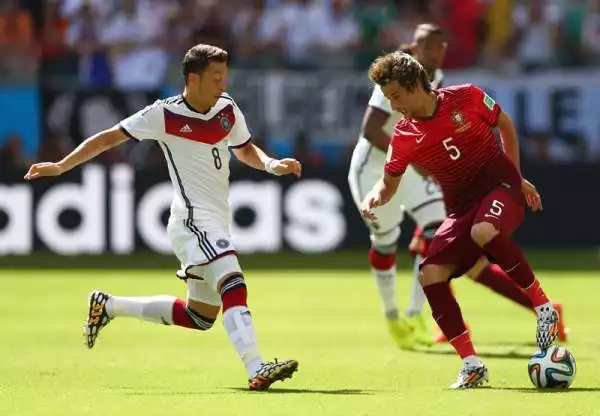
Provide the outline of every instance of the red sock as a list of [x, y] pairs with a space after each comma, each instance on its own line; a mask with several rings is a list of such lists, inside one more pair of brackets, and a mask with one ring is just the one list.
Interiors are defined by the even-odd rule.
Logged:
[[186, 302], [178, 297], [173, 305], [172, 314], [173, 323], [178, 326], [189, 328], [196, 329], [197, 327], [192, 320], [186, 311]]
[[550, 302], [538, 283], [536, 289], [533, 285], [537, 281], [529, 265], [518, 246], [506, 236], [499, 234], [483, 246], [484, 251], [492, 256], [496, 262], [516, 284], [524, 290], [530, 298], [534, 307]]
[[454, 348], [460, 356], [463, 360], [464, 358], [472, 355], [476, 355], [474, 347], [471, 341], [469, 332], [465, 331], [464, 333], [454, 338], [449, 341]]
[[432, 316], [446, 337], [451, 343], [459, 355], [463, 358], [470, 355], [475, 355], [475, 351], [464, 323], [460, 308], [450, 289], [449, 282], [443, 282], [430, 285], [423, 288], [425, 294], [432, 310]]
[[485, 286], [504, 297], [509, 299], [529, 309], [533, 309], [533, 304], [529, 296], [496, 264], [491, 264], [483, 269], [475, 281]]
[[532, 300], [534, 308], [544, 304], [549, 302], [549, 300], [542, 289], [540, 284], [537, 278], [532, 284], [532, 285], [527, 288], [523, 289], [524, 291], [529, 297]]
[[240, 286], [226, 292], [222, 296], [222, 308], [224, 312], [233, 307], [238, 306], [247, 306], [247, 289], [245, 285], [244, 286]]
[[384, 254], [377, 251], [372, 247], [369, 252], [369, 262], [372, 268], [376, 270], [389, 270], [394, 266], [396, 262], [396, 258], [395, 253], [389, 254]]

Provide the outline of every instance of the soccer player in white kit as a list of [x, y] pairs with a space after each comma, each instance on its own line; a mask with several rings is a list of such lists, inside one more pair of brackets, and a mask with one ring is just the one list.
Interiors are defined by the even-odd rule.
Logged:
[[[406, 312], [406, 317], [401, 316], [396, 298], [396, 248], [400, 233], [400, 226], [405, 214], [409, 215], [415, 222], [425, 240], [431, 240], [435, 232], [446, 216], [443, 196], [437, 182], [430, 177], [423, 176], [410, 166], [403, 177], [399, 190], [387, 205], [376, 208], [377, 221], [366, 221], [370, 233], [371, 247], [369, 253], [369, 260], [381, 300], [389, 331], [396, 343], [402, 348], [411, 349], [415, 342], [427, 345], [432, 345], [432, 338], [427, 329], [421, 314], [425, 299], [418, 277], [419, 254], [415, 259], [415, 273], [410, 303]], [[353, 153], [349, 174], [349, 184], [355, 202], [358, 208], [366, 195], [382, 175], [388, 146], [396, 124], [402, 117], [401, 113], [392, 111], [389, 101], [384, 96], [379, 86], [375, 86], [363, 119], [362, 133]], [[423, 23], [416, 28], [412, 45], [403, 49], [414, 56], [426, 68], [433, 90], [442, 86], [443, 74], [440, 68], [447, 46], [442, 29], [438, 26]]]
[[89, 138], [58, 163], [39, 163], [32, 166], [24, 178], [31, 179], [46, 176], [57, 176], [130, 139], [156, 141], [164, 153], [174, 190], [174, 195], [167, 229], [175, 254], [182, 265], [176, 275], [187, 282], [187, 300], [165, 295], [149, 297], [122, 297], [99, 291], [90, 293], [88, 316], [84, 328], [87, 346], [93, 348], [100, 331], [116, 317], [127, 316], [166, 325], [176, 325], [198, 330], [207, 330], [212, 327], [221, 308], [223, 312], [223, 325], [247, 370], [250, 390], [266, 390], [273, 382], [289, 378], [297, 370], [298, 362], [294, 360], [266, 362], [261, 357], [250, 312], [247, 306], [247, 289], [230, 235], [231, 216], [228, 199], [230, 149], [240, 161], [254, 168], [276, 175], [293, 174], [300, 178], [302, 165], [295, 159], [274, 160], [253, 144], [242, 112], [230, 96], [225, 93], [228, 55], [226, 51], [210, 45], [199, 44], [188, 50], [182, 62], [185, 90], [181, 95], [158, 101], [108, 129]]

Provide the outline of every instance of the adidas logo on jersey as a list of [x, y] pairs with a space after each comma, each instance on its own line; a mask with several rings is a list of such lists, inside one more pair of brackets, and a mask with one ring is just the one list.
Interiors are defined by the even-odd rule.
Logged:
[[188, 124], [185, 124], [180, 130], [180, 132], [187, 133], [191, 133], [192, 131], [192, 130]]

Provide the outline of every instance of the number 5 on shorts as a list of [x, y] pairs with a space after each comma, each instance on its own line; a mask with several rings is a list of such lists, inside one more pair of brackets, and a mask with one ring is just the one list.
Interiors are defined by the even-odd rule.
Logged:
[[493, 200], [492, 202], [492, 206], [490, 207], [489, 212], [484, 215], [486, 217], [493, 217], [497, 218], [498, 217], [502, 214], [504, 205], [505, 204], [498, 200]]

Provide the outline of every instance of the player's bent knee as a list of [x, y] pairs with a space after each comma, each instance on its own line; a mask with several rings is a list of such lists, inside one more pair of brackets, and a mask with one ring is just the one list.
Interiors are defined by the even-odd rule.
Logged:
[[396, 226], [390, 230], [381, 232], [377, 231], [371, 231], [370, 240], [371, 238], [371, 246], [381, 253], [385, 253], [384, 249], [385, 250], [389, 248], [395, 252], [396, 247], [398, 240], [400, 236], [400, 229]]
[[451, 271], [449, 267], [440, 265], [428, 264], [423, 266], [420, 272], [419, 279], [422, 287], [424, 287], [443, 282], [448, 281]]
[[397, 248], [397, 244], [395, 243], [388, 245], [384, 245], [372, 243], [371, 246], [372, 251], [376, 252], [383, 255], [395, 255]]
[[185, 312], [193, 323], [196, 329], [201, 330], [209, 330], [214, 324], [219, 311], [219, 307], [213, 305], [205, 304], [197, 301], [189, 300], [185, 308]]
[[187, 307], [189, 308], [198, 314], [206, 317], [210, 319], [216, 319], [220, 310], [220, 306], [211, 304], [196, 300], [192, 299], [187, 299]]
[[429, 224], [428, 224], [423, 228], [417, 229], [409, 245], [409, 251], [413, 257], [419, 255], [425, 257], [431, 243], [438, 229], [442, 224], [438, 222], [434, 222]]
[[486, 222], [479, 222], [481, 223], [474, 224], [471, 228], [471, 237], [479, 246], [483, 246], [493, 239], [500, 232], [493, 224]]
[[233, 307], [238, 306], [247, 306], [247, 289], [243, 275], [240, 273], [233, 273], [224, 277], [221, 281], [219, 288], [223, 306], [223, 312], [224, 312]]

